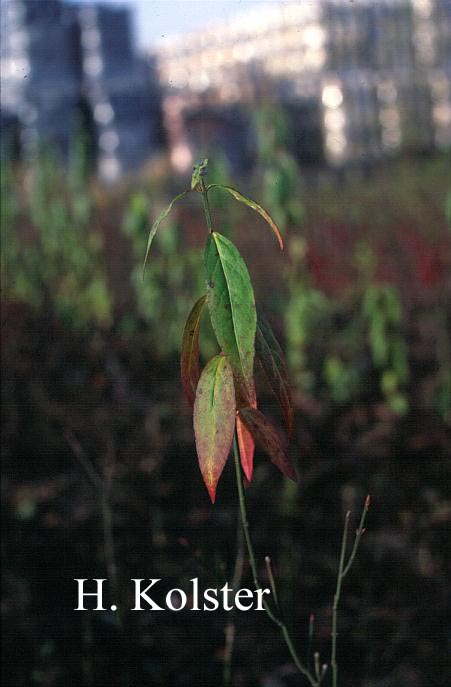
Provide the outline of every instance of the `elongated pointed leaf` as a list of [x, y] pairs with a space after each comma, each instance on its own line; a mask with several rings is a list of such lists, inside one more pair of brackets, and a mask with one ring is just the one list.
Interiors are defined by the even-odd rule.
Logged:
[[182, 385], [187, 399], [192, 407], [194, 404], [196, 390], [200, 375], [199, 370], [199, 332], [201, 319], [203, 310], [206, 300], [206, 295], [203, 295], [194, 305], [187, 319], [183, 333], [181, 351], [181, 373]]
[[161, 223], [170, 213], [175, 203], [187, 194], [190, 190], [186, 190], [173, 198], [169, 204], [159, 215], [153, 224], [150, 230], [147, 244], [145, 257], [144, 259], [142, 273], [144, 278], [145, 270], [151, 246], [152, 242]]
[[263, 368], [269, 384], [279, 403], [283, 411], [288, 437], [291, 437], [293, 425], [293, 409], [289, 381], [288, 371], [283, 352], [269, 324], [259, 311], [257, 321], [256, 344], [256, 355]]
[[212, 502], [215, 501], [217, 484], [225, 465], [232, 443], [235, 425], [236, 408], [232, 370], [225, 356], [219, 355], [209, 361], [202, 373], [197, 386], [193, 417], [196, 445], [200, 469]]
[[207, 302], [214, 331], [219, 344], [230, 364], [241, 392], [251, 405], [255, 395], [253, 379], [253, 372], [255, 349], [256, 315], [254, 293], [247, 268], [237, 249], [231, 241], [217, 232], [213, 232], [208, 238], [204, 256], [207, 280]]
[[283, 439], [278, 431], [274, 426], [258, 409], [252, 408], [243, 408], [239, 410], [239, 415], [250, 432], [258, 445], [267, 453], [271, 460], [285, 476], [297, 482], [297, 476], [287, 454]]
[[248, 198], [232, 187], [218, 184], [211, 184], [207, 187], [207, 191], [214, 188], [219, 188], [226, 191], [230, 194], [237, 200], [243, 203], [261, 215], [269, 225], [276, 236], [281, 250], [283, 250], [284, 246], [283, 240], [280, 231], [275, 222], [264, 208], [254, 201]]
[[237, 435], [241, 466], [249, 483], [251, 481], [253, 472], [253, 463], [255, 444], [254, 439], [241, 418], [238, 413], [236, 420], [236, 431]]
[[[252, 436], [237, 413], [236, 422], [236, 428], [241, 465], [245, 474], [248, 484], [251, 480], [253, 471], [253, 462], [255, 447], [255, 443]], [[239, 385], [235, 383], [235, 395], [237, 408], [245, 407], [249, 406], [253, 408], [257, 407], [255, 388], [251, 389], [251, 395], [250, 400], [244, 397]]]

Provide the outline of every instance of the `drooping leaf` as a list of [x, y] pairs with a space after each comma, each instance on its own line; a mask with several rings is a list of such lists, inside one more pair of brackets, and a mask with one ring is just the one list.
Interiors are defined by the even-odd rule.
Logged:
[[[255, 444], [252, 436], [237, 413], [236, 422], [236, 430], [240, 457], [240, 461], [248, 483], [251, 481], [253, 470], [253, 463]], [[235, 390], [236, 404], [238, 409], [242, 407], [248, 407], [257, 408], [255, 388], [252, 389], [252, 394], [249, 400], [244, 397], [238, 384], [235, 384]]]
[[255, 348], [256, 314], [253, 289], [247, 268], [237, 249], [231, 241], [217, 232], [213, 232], [208, 237], [204, 256], [207, 280], [207, 302], [214, 331], [220, 347], [228, 359], [241, 394], [245, 397], [250, 405], [255, 397], [253, 374]]
[[293, 467], [288, 457], [283, 439], [278, 431], [274, 426], [258, 409], [252, 408], [242, 408], [237, 412], [250, 432], [258, 445], [267, 453], [271, 460], [285, 476], [297, 482], [297, 476]]
[[288, 437], [291, 437], [293, 425], [293, 409], [289, 381], [288, 370], [282, 350], [269, 324], [259, 311], [257, 319], [257, 326], [255, 346], [256, 346], [256, 355], [263, 368], [269, 384], [279, 403], [283, 411]]
[[238, 413], [236, 420], [236, 431], [238, 442], [241, 466], [249, 483], [251, 481], [253, 472], [253, 462], [255, 446], [254, 439], [241, 418]]
[[143, 278], [152, 242], [161, 223], [170, 213], [175, 203], [187, 194], [190, 190], [186, 190], [174, 197], [166, 208], [162, 211], [154, 222], [150, 230], [146, 250], [146, 252], [143, 264], [142, 272]]
[[218, 188], [226, 191], [230, 194], [237, 200], [243, 203], [261, 215], [269, 225], [278, 239], [280, 249], [283, 250], [284, 246], [283, 240], [280, 231], [275, 222], [264, 208], [254, 201], [248, 198], [232, 187], [219, 184], [210, 184], [207, 188], [207, 190]]
[[199, 332], [201, 319], [203, 310], [206, 300], [206, 295], [204, 295], [194, 305], [187, 319], [184, 330], [182, 340], [180, 364], [181, 362], [181, 376], [183, 389], [187, 399], [192, 407], [194, 404], [196, 390], [199, 379]]
[[217, 484], [223, 470], [230, 451], [234, 433], [236, 409], [232, 368], [224, 355], [218, 355], [211, 359], [202, 372], [197, 387], [193, 414], [195, 438], [200, 469], [212, 502], [215, 501]]

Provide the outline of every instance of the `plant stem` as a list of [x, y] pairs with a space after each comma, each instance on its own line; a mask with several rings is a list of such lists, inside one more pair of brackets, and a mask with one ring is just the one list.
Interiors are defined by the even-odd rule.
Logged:
[[[259, 590], [262, 588], [259, 581], [256, 560], [249, 529], [245, 496], [240, 463], [236, 434], [235, 432], [233, 443], [233, 449], [237, 484], [241, 519], [246, 544], [255, 588]], [[269, 618], [280, 628], [291, 657], [299, 671], [308, 681], [311, 687], [318, 687], [320, 683], [302, 663], [298, 656], [287, 627], [283, 621], [275, 615], [263, 595], [262, 597], [262, 604]]]
[[[86, 454], [83, 448], [71, 431], [67, 429], [65, 437], [78, 461], [86, 472], [94, 487], [98, 490], [100, 498], [100, 508], [101, 512], [105, 563], [108, 577], [111, 581], [112, 589], [116, 599], [119, 595], [119, 588], [118, 571], [116, 561], [113, 528], [113, 518], [110, 501], [110, 485], [100, 475], [95, 468], [93, 464]], [[119, 610], [116, 616], [119, 625], [121, 625], [121, 614]]]
[[370, 497], [367, 495], [364, 505], [361, 516], [359, 525], [356, 531], [354, 542], [348, 561], [345, 564], [346, 551], [349, 523], [351, 512], [347, 511], [344, 524], [337, 580], [333, 604], [332, 629], [331, 664], [332, 670], [332, 686], [337, 687], [338, 683], [338, 667], [336, 657], [338, 632], [337, 631], [338, 609], [343, 579], [348, 573], [354, 561], [360, 541], [365, 531], [364, 525], [370, 504]]
[[204, 178], [201, 181], [201, 192], [204, 209], [206, 219], [207, 227], [210, 234], [213, 230], [211, 212], [208, 197], [208, 192], [205, 183]]
[[350, 511], [347, 511], [345, 518], [345, 522], [343, 532], [337, 580], [333, 603], [332, 630], [331, 664], [332, 668], [332, 681], [333, 687], [337, 687], [338, 673], [338, 668], [336, 660], [337, 636], [337, 629], [338, 607], [341, 592], [341, 588], [343, 577], [343, 570], [345, 557]]
[[[225, 687], [230, 687], [232, 679], [232, 662], [236, 630], [235, 621], [235, 608], [231, 612], [230, 617], [225, 629], [225, 640], [223, 682]], [[244, 563], [244, 537], [240, 519], [238, 512], [237, 525], [237, 551], [231, 588], [235, 591], [239, 588], [242, 578]]]

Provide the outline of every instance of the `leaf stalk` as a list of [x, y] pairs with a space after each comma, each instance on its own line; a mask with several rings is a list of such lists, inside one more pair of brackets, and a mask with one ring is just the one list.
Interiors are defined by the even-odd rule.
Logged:
[[202, 197], [207, 226], [209, 233], [211, 234], [213, 233], [213, 229], [211, 211], [208, 198], [208, 190], [203, 177], [200, 182], [200, 190]]

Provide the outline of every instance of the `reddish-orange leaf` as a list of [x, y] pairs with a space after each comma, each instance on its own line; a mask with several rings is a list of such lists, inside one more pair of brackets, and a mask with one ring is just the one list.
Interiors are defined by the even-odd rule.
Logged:
[[[253, 463], [255, 444], [252, 436], [237, 413], [236, 424], [236, 428], [241, 464], [248, 483], [251, 481], [253, 470]], [[243, 393], [239, 383], [235, 380], [235, 392], [237, 408], [245, 407], [249, 406], [249, 401], [243, 397]], [[250, 405], [253, 409], [257, 407], [255, 388], [252, 384]]]
[[206, 366], [202, 372], [197, 386], [193, 416], [196, 445], [200, 469], [212, 502], [215, 501], [217, 484], [225, 465], [232, 443], [235, 426], [236, 405], [232, 370], [225, 356], [217, 354]]
[[181, 377], [183, 389], [187, 399], [192, 407], [194, 404], [196, 390], [200, 375], [199, 370], [199, 333], [201, 317], [206, 300], [206, 294], [195, 303], [187, 319], [183, 333], [181, 349]]
[[236, 428], [241, 464], [245, 475], [248, 481], [250, 482], [252, 478], [253, 468], [253, 461], [255, 446], [254, 439], [239, 415], [237, 415], [236, 422]]
[[257, 443], [268, 455], [273, 463], [277, 466], [284, 475], [294, 481], [298, 481], [295, 471], [288, 457], [283, 440], [279, 432], [269, 420], [257, 409], [249, 407], [239, 409], [239, 415]]

